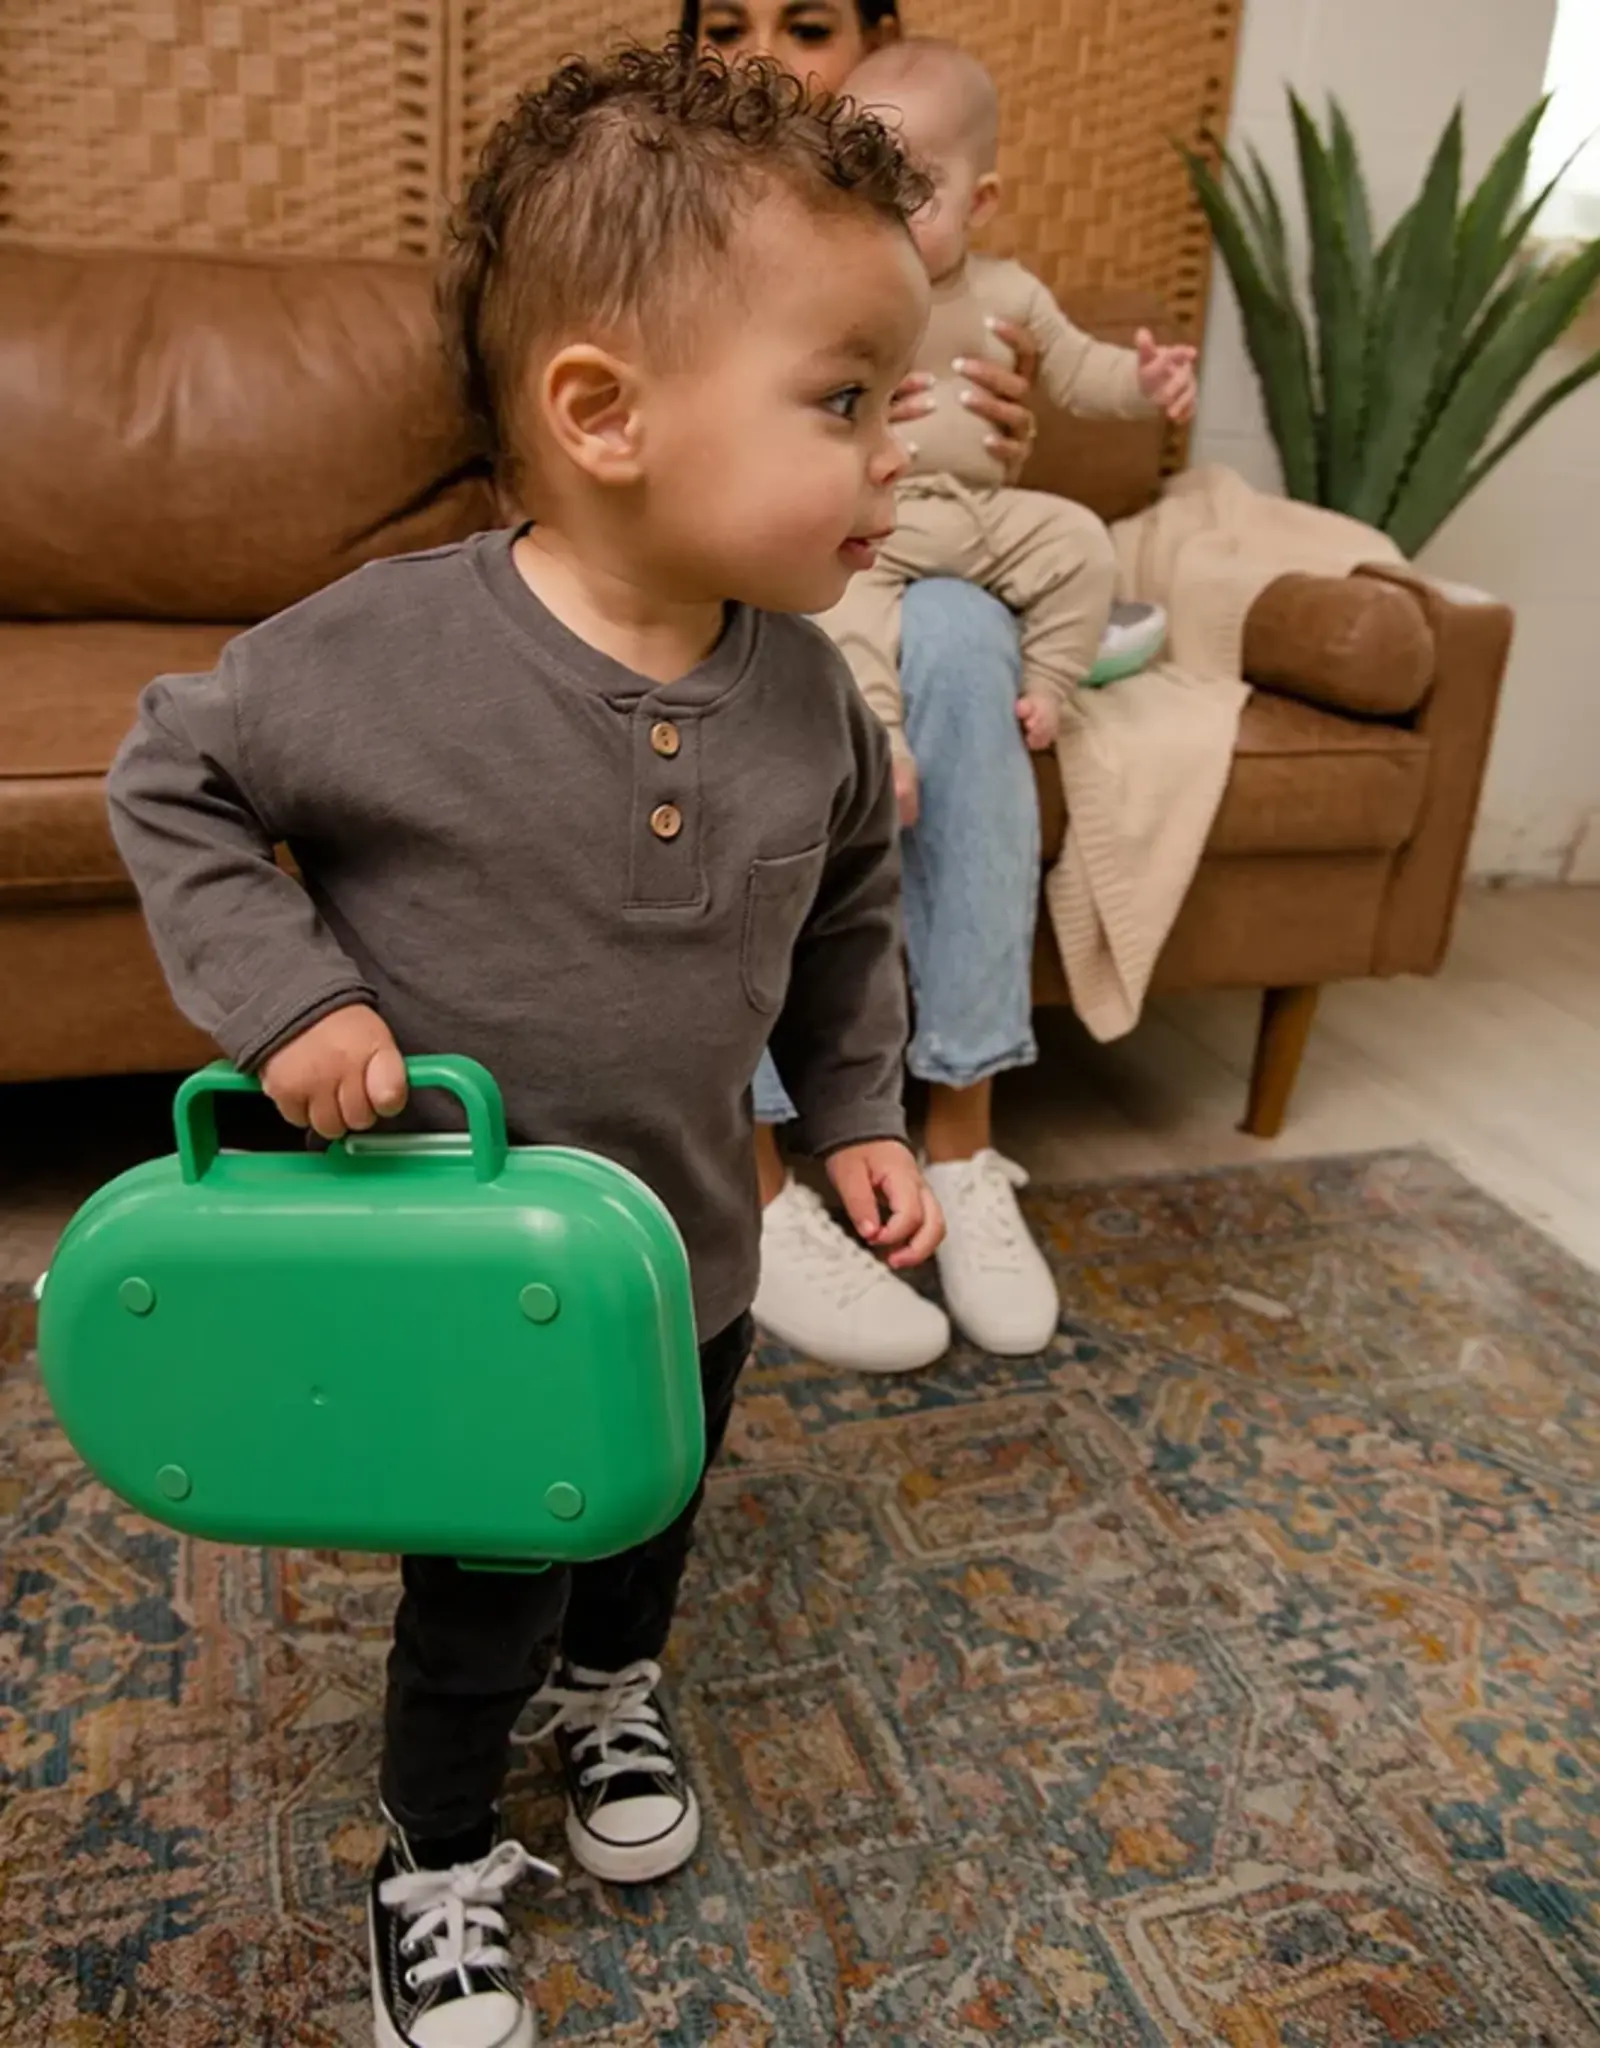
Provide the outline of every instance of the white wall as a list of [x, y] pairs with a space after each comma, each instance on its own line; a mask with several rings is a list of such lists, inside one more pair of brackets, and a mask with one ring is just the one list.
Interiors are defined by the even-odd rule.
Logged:
[[[1600, 383], [1542, 423], [1428, 547], [1422, 564], [1437, 575], [1481, 584], [1516, 606], [1519, 626], [1472, 859], [1477, 874], [1600, 880]], [[1230, 140], [1254, 142], [1292, 196], [1298, 192], [1283, 82], [1292, 81], [1315, 110], [1330, 90], [1342, 100], [1357, 132], [1379, 216], [1388, 219], [1414, 194], [1431, 147], [1458, 96], [1465, 99], [1470, 171], [1474, 176], [1541, 88], [1556, 0], [1247, 0]], [[1228, 461], [1260, 484], [1276, 487], [1277, 469], [1226, 281], [1219, 276], [1208, 336], [1195, 459]]]

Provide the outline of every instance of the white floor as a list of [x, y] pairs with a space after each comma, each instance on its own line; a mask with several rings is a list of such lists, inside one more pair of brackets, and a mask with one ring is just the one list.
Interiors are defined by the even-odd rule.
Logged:
[[1585, 1259], [1600, 1268], [1600, 889], [1472, 891], [1464, 902], [1451, 959], [1438, 979], [1350, 984], [1325, 991], [1283, 1137], [1270, 1147], [1238, 1133], [1255, 1027], [1255, 999], [1223, 994], [1156, 1003], [1135, 1035], [1111, 1046], [1095, 1046], [1072, 1017], [1042, 1019], [1045, 1053], [1038, 1068], [1014, 1079], [1001, 1096], [1000, 1142], [1041, 1178], [1063, 1180], [1204, 1167], [1254, 1159], [1427, 1144]]

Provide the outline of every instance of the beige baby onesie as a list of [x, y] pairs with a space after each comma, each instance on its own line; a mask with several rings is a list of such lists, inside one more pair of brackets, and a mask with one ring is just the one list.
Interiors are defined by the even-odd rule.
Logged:
[[1023, 691], [1067, 695], [1094, 663], [1114, 593], [1115, 569], [1109, 535], [1094, 513], [1058, 496], [1006, 487], [1003, 467], [985, 444], [992, 427], [959, 400], [965, 381], [952, 369], [954, 358], [984, 356], [1010, 363], [1010, 351], [986, 326], [992, 316], [1028, 329], [1040, 344], [1040, 383], [1053, 405], [1089, 417], [1144, 418], [1156, 411], [1139, 389], [1135, 352], [1094, 340], [1072, 325], [1043, 284], [1017, 263], [970, 255], [960, 271], [934, 287], [931, 320], [914, 368], [934, 376], [935, 412], [906, 426], [902, 437], [916, 449], [899, 492], [897, 529], [872, 569], [854, 576], [842, 601], [818, 621], [837, 643], [898, 753], [907, 755], [898, 669], [900, 605], [908, 581], [948, 574], [987, 588], [1022, 617]]

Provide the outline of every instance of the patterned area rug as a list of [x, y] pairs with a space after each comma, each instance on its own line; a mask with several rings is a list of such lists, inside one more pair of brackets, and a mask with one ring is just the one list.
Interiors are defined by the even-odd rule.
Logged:
[[[745, 1389], [729, 1462], [716, 1480], [676, 1651], [675, 1697], [709, 1825], [694, 1869], [660, 1889], [609, 1894], [583, 1881], [515, 1908], [549, 2043], [798, 2048], [832, 2042], [1218, 2044], [1237, 2048], [1561, 2048], [1600, 2041], [1600, 1282], [1428, 1156], [1407, 1154], [1037, 1194], [1031, 1210], [1058, 1267], [1067, 1316], [1048, 1356], [1013, 1365], [962, 1352], [914, 1381], [869, 1382], [767, 1351]], [[377, 1560], [192, 1548], [117, 1508], [83, 1476], [46, 1414], [29, 1358], [32, 1307], [15, 1291], [0, 1302], [0, 2038], [10, 2048], [342, 2048], [368, 2043], [360, 1926], [390, 1576]], [[560, 1853], [560, 1803], [548, 1765], [535, 1756], [514, 1782], [512, 1817], [536, 1851]]]

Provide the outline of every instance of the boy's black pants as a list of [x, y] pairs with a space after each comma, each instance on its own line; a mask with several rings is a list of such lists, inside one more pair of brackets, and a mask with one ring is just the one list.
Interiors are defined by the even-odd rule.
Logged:
[[[468, 1832], [486, 1820], [499, 1795], [507, 1767], [511, 1730], [525, 1703], [543, 1683], [558, 1651], [571, 1664], [613, 1672], [641, 1659], [658, 1659], [665, 1648], [704, 1490], [704, 1478], [672, 1526], [646, 1543], [604, 1561], [531, 1574], [464, 1571], [450, 1558], [407, 1557], [388, 1670], [381, 1791], [385, 1806], [408, 1834], [427, 1839]], [[726, 1433], [737, 1381], [752, 1347], [754, 1327], [747, 1315], [700, 1347], [708, 1467]]]

